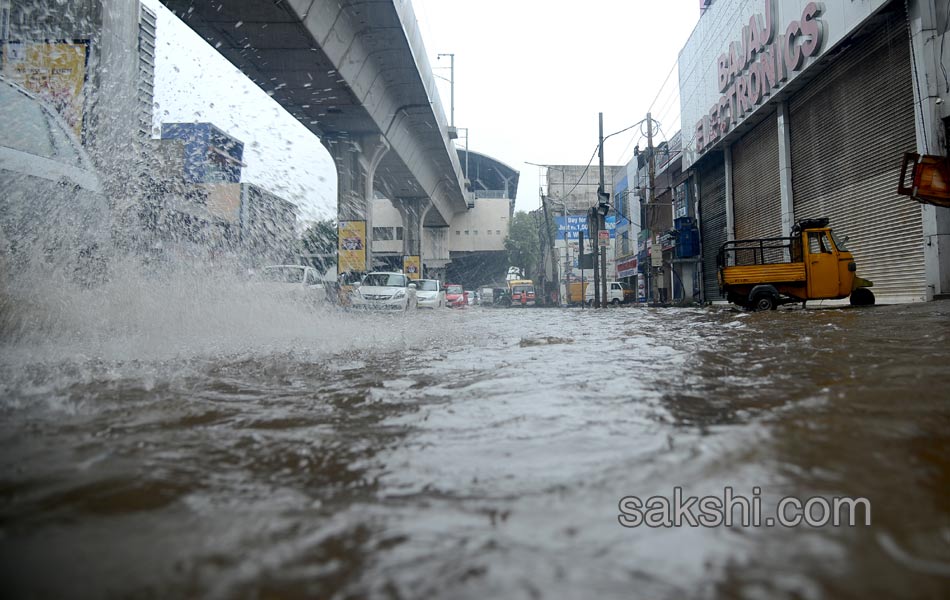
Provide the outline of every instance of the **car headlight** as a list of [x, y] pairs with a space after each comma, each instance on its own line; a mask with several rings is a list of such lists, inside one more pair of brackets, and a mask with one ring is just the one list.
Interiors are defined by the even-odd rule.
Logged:
[[399, 299], [404, 298], [406, 294], [405, 290], [398, 290], [393, 294], [392, 298], [395, 299]]

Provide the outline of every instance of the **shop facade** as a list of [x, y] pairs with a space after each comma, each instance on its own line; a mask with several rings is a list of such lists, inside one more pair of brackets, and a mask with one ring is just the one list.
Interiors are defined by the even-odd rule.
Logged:
[[897, 193], [901, 159], [905, 152], [946, 154], [945, 107], [939, 69], [934, 44], [915, 43], [939, 35], [935, 1], [871, 0], [859, 3], [841, 0], [818, 3], [794, 0], [719, 0], [706, 11], [681, 53], [679, 61], [683, 133], [683, 169], [689, 171], [702, 244], [702, 290], [705, 301], [720, 300], [716, 271], [716, 253], [725, 240], [786, 236], [797, 220], [827, 216], [838, 234], [847, 235], [861, 275], [873, 281], [879, 302], [925, 301], [950, 292], [950, 217], [944, 209], [921, 205]]

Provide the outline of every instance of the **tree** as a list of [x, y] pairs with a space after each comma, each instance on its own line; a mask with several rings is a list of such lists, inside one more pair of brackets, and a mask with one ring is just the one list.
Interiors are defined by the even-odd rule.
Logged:
[[301, 236], [300, 243], [302, 250], [301, 254], [306, 255], [307, 262], [323, 273], [330, 267], [336, 265], [337, 260], [338, 234], [337, 222], [332, 219], [325, 219], [314, 223], [304, 230]]
[[537, 274], [540, 255], [540, 247], [539, 228], [537, 219], [532, 215], [523, 211], [518, 211], [514, 215], [510, 225], [509, 234], [505, 241], [505, 247], [508, 254], [509, 265], [524, 269], [527, 277], [534, 279]]

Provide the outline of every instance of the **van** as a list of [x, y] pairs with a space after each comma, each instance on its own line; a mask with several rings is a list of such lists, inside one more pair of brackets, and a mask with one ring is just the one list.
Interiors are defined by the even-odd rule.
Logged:
[[[636, 301], [636, 291], [631, 288], [628, 284], [614, 281], [607, 281], [607, 296], [604, 303], [608, 303], [612, 305], [617, 305], [634, 302]], [[595, 293], [594, 286], [591, 284], [586, 287], [585, 302], [590, 305], [593, 304]]]

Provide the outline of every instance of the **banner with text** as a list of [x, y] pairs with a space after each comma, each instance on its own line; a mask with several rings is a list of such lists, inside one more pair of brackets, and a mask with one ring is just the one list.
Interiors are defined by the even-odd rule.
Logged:
[[338, 273], [353, 272], [363, 272], [366, 268], [366, 222], [361, 220], [353, 221], [340, 221], [338, 232]]
[[[569, 215], [567, 216], [560, 216], [555, 218], [557, 226], [557, 239], [562, 240], [566, 239], [571, 240], [577, 240], [579, 231], [585, 232], [585, 238], [589, 238], [588, 230], [587, 215]], [[605, 220], [605, 225], [611, 239], [615, 238], [616, 230], [616, 216], [608, 216]]]
[[65, 42], [7, 42], [2, 49], [2, 72], [5, 77], [33, 93], [44, 101], [60, 115], [79, 137], [82, 133], [84, 96], [88, 43], [83, 41]]

